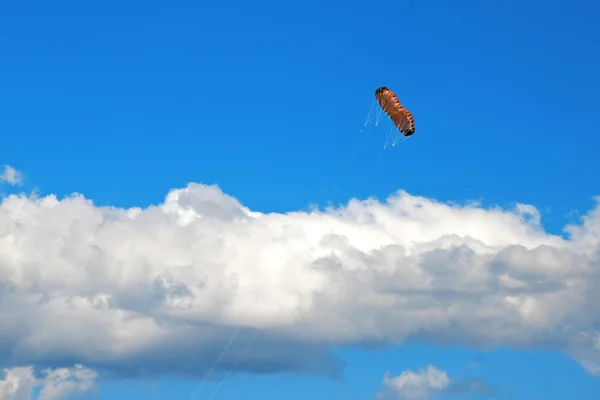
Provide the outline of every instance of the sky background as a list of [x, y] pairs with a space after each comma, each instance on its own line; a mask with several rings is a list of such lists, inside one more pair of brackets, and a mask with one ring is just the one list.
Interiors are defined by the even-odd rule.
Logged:
[[[168, 192], [194, 182], [217, 186], [251, 210], [263, 213], [309, 211], [312, 205], [345, 204], [350, 198], [382, 200], [399, 189], [424, 198], [463, 204], [472, 201], [511, 209], [517, 202], [536, 206], [545, 232], [562, 236], [565, 224], [575, 223], [595, 206], [593, 197], [600, 194], [599, 122], [600, 90], [597, 17], [600, 6], [592, 1], [527, 0], [495, 2], [467, 1], [306, 1], [298, 5], [274, 0], [211, 2], [106, 1], [98, 2], [10, 2], [0, 6], [0, 165], [11, 165], [23, 174], [21, 184], [13, 187], [5, 178], [1, 194], [36, 191], [40, 196], [54, 194], [60, 199], [77, 191], [98, 206], [145, 207], [164, 202]], [[576, 361], [559, 351], [520, 349], [507, 345], [488, 351], [463, 345], [444, 348], [428, 343], [369, 349], [353, 345], [333, 350], [345, 366], [338, 378], [322, 374], [233, 374], [214, 398], [372, 399], [380, 389], [386, 369], [393, 375], [433, 365], [457, 380], [475, 377], [515, 399], [593, 399], [600, 393], [600, 380]], [[374, 89], [388, 85], [415, 117], [416, 135], [390, 151], [381, 152], [386, 132], [380, 127], [359, 134], [373, 100]], [[166, 374], [144, 379], [102, 379], [86, 399], [189, 399], [200, 380], [180, 380]], [[331, 187], [330, 182], [357, 136], [362, 152], [352, 154]], [[219, 381], [208, 383], [197, 399], [209, 398]]]

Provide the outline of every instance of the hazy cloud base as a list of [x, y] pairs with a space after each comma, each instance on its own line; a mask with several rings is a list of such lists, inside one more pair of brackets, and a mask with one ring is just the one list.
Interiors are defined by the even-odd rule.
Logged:
[[98, 207], [79, 194], [65, 198], [10, 195], [0, 205], [0, 368], [27, 365], [57, 367], [81, 364], [105, 374], [133, 376], [203, 375], [239, 326], [239, 334], [220, 365], [229, 369], [249, 341], [253, 342], [235, 368], [258, 372], [315, 372], [336, 375], [343, 364], [329, 353], [330, 346], [404, 341], [418, 336], [423, 341], [483, 347], [508, 346], [527, 348], [551, 348], [575, 358], [591, 372], [600, 375], [598, 288], [599, 279], [600, 207], [585, 215], [580, 225], [566, 227], [569, 240], [543, 232], [536, 208], [519, 204], [514, 210], [484, 209], [477, 205], [453, 206], [398, 191], [383, 203], [373, 199], [351, 201], [346, 207], [323, 211], [263, 214], [251, 211], [213, 185], [190, 184], [186, 188], [172, 190], [161, 205], [128, 209]]

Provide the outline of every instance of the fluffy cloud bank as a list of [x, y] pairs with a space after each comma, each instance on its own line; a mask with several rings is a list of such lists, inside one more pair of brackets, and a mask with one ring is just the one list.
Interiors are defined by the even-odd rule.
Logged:
[[568, 226], [569, 239], [545, 233], [535, 208], [521, 204], [513, 210], [483, 209], [477, 205], [455, 206], [398, 191], [383, 203], [372, 199], [352, 201], [345, 207], [323, 211], [262, 214], [252, 211], [214, 186], [194, 184], [169, 192], [163, 204], [129, 209], [98, 207], [79, 194], [65, 198], [10, 195], [0, 203], [0, 351], [0, 368], [24, 365], [64, 366], [80, 363], [101, 372], [122, 375], [204, 374], [238, 327], [240, 333], [219, 366], [230, 368], [249, 340], [253, 343], [235, 368], [258, 372], [281, 371], [336, 373], [340, 365], [328, 350], [335, 345], [387, 342], [398, 343], [413, 338], [429, 342], [486, 347], [552, 348], [576, 359], [593, 373], [600, 373], [600, 343], [598, 331], [600, 208], [593, 209], [578, 226]]
[[63, 400], [73, 395], [80, 395], [89, 393], [95, 389], [96, 373], [78, 365], [73, 368], [61, 368], [54, 370], [48, 369], [42, 372], [42, 377], [35, 376], [34, 367], [17, 367], [8, 369], [4, 369], [3, 374], [0, 374], [0, 399], [7, 400], [30, 400], [34, 398], [38, 400]]

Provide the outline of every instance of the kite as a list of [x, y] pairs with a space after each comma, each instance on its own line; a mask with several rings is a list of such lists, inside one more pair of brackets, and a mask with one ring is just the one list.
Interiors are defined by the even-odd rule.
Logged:
[[381, 87], [375, 90], [375, 97], [382, 110], [386, 113], [399, 131], [407, 138], [412, 135], [413, 135], [416, 129], [415, 126], [414, 118], [410, 111], [403, 107], [395, 93], [386, 87]]

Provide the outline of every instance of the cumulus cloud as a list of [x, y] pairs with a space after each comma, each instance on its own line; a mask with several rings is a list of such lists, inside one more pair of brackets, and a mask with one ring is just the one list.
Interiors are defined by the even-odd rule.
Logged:
[[459, 380], [452, 379], [448, 376], [447, 372], [439, 369], [434, 366], [430, 365], [426, 368], [415, 371], [407, 370], [396, 376], [391, 376], [388, 370], [385, 374], [381, 390], [377, 394], [376, 398], [382, 400], [426, 400], [437, 396], [456, 397], [463, 398], [472, 396], [487, 397], [494, 397], [502, 393], [481, 379]]
[[378, 394], [377, 399], [393, 399], [424, 400], [430, 398], [434, 393], [437, 394], [448, 388], [451, 383], [446, 371], [442, 371], [431, 365], [430, 364], [427, 368], [416, 372], [409, 370], [404, 371], [398, 376], [392, 377], [387, 370], [383, 380], [383, 388]]
[[600, 208], [595, 208], [576, 226], [567, 226], [568, 239], [544, 232], [536, 208], [521, 204], [511, 210], [447, 204], [399, 191], [382, 202], [373, 199], [355, 200], [337, 209], [291, 212], [286, 214], [253, 212], [215, 186], [193, 184], [169, 192], [162, 204], [136, 208], [98, 207], [80, 194], [67, 197], [10, 195], [0, 203], [0, 298], [4, 306], [0, 318], [0, 366], [83, 364], [100, 372], [124, 375], [204, 374], [238, 328], [240, 333], [219, 365], [229, 369], [248, 341], [253, 343], [235, 368], [257, 372], [312, 372], [336, 374], [343, 364], [330, 353], [331, 346], [372, 343], [398, 343], [415, 337], [424, 342], [487, 348], [498, 346], [556, 349], [575, 358], [595, 374], [600, 372], [600, 349], [598, 331]]
[[4, 165], [4, 169], [0, 175], [0, 183], [5, 182], [12, 185], [17, 185], [22, 183], [22, 173], [18, 171], [10, 165]]
[[48, 369], [42, 372], [42, 377], [36, 377], [33, 366], [8, 368], [4, 369], [3, 373], [4, 377], [0, 379], [0, 399], [7, 400], [29, 400], [33, 399], [42, 400], [66, 400], [69, 396], [89, 393], [95, 389], [97, 374], [94, 372], [77, 364], [74, 368], [59, 368], [54, 370]]

